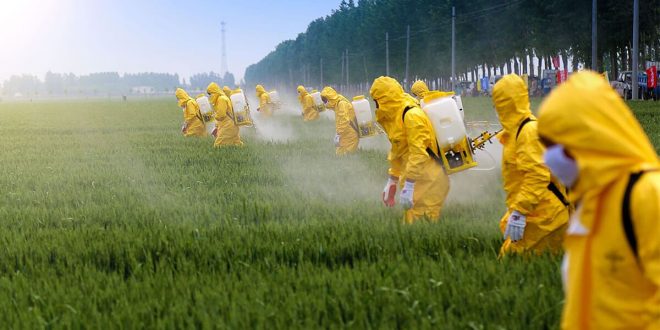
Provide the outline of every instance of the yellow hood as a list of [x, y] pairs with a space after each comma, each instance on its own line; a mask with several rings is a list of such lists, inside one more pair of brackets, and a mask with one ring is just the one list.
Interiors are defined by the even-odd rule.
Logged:
[[658, 156], [644, 131], [630, 110], [624, 102], [602, 77], [593, 72], [581, 72], [572, 75], [567, 82], [555, 89], [540, 107], [538, 130], [541, 137], [551, 142], [563, 145], [568, 152], [575, 158], [579, 168], [578, 181], [572, 191], [573, 198], [578, 201], [589, 191], [597, 194], [610, 183], [621, 177], [627, 177], [628, 173], [660, 166]]
[[509, 132], [517, 132], [518, 128], [522, 121], [528, 118], [536, 119], [531, 113], [528, 92], [523, 80], [517, 75], [513, 74], [509, 74], [500, 79], [493, 88], [493, 93], [492, 97], [494, 105], [503, 128]]
[[304, 97], [308, 95], [308, 93], [305, 88], [304, 86], [300, 85], [297, 87], [298, 97], [299, 101], [302, 102], [304, 98]]
[[261, 97], [262, 94], [266, 93], [266, 92], [265, 88], [261, 85], [257, 85], [256, 87], [256, 91], [257, 97]]
[[187, 102], [192, 99], [185, 90], [181, 89], [182, 88], [177, 88], [175, 92], [175, 95], [178, 101], [179, 108], [180, 107], [184, 107]]
[[370, 90], [371, 97], [377, 102], [378, 106], [376, 110], [376, 118], [379, 123], [383, 124], [383, 121], [390, 121], [397, 118], [401, 118], [403, 111], [406, 107], [412, 107], [417, 106], [414, 99], [407, 97], [401, 85], [394, 79], [390, 77], [381, 76], [374, 81]]
[[416, 96], [421, 99], [425, 97], [426, 93], [428, 93], [429, 89], [427, 85], [424, 81], [418, 80], [413, 84], [411, 88], [411, 92]]
[[327, 103], [327, 107], [331, 109], [335, 109], [335, 108], [339, 102], [339, 101], [343, 100], [347, 102], [349, 102], [346, 98], [339, 94], [331, 87], [326, 87], [322, 89], [321, 95], [322, 97], [327, 99], [328, 101]]
[[221, 95], [222, 91], [219, 85], [214, 82], [212, 82], [208, 85], [207, 90], [208, 95], [209, 93], [209, 102], [214, 106], [216, 106], [217, 101]]

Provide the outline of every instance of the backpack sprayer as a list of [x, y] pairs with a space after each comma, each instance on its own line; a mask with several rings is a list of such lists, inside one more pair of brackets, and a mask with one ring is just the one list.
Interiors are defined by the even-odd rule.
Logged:
[[216, 124], [214, 118], [214, 111], [212, 106], [209, 101], [208, 97], [202, 94], [196, 96], [196, 101], [200, 109], [201, 116], [204, 123], [207, 134], [212, 135], [212, 134], [216, 127]]
[[326, 109], [320, 93], [319, 91], [315, 90], [314, 89], [310, 95], [312, 97], [314, 105], [315, 110], [320, 113], [326, 111]]
[[384, 132], [377, 123], [373, 115], [370, 102], [362, 95], [353, 97], [352, 105], [356, 116], [358, 134], [360, 138], [363, 138], [375, 136]]
[[466, 126], [463, 119], [462, 102], [459, 96], [448, 97], [445, 93], [437, 92], [431, 92], [424, 100], [422, 108], [429, 118], [435, 132], [438, 146], [438, 150], [429, 152], [444, 168], [447, 174], [452, 174], [476, 167], [478, 164], [474, 157], [475, 150], [485, 150], [486, 143], [492, 143], [490, 139], [494, 138], [499, 131], [493, 133], [485, 131], [475, 138], [470, 138], [467, 133]]
[[268, 93], [272, 107], [273, 112], [282, 108], [282, 105], [281, 100], [279, 94], [276, 90], [275, 90], [268, 92]]
[[253, 121], [251, 117], [249, 105], [247, 99], [241, 89], [236, 89], [232, 94], [230, 98], [234, 114], [233, 120], [237, 126], [245, 126], [249, 127], [253, 126]]

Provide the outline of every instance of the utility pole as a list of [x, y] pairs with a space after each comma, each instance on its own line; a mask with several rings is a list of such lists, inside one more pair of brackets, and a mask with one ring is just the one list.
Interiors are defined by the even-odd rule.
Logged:
[[322, 89], [324, 87], [323, 76], [323, 60], [321, 57], [320, 62], [320, 88]]
[[228, 72], [228, 68], [226, 50], [225, 26], [226, 25], [224, 21], [222, 22], [221, 23], [221, 29], [222, 47], [222, 51], [221, 72], [223, 75], [227, 73]]
[[389, 56], [389, 36], [388, 32], [385, 33], [386, 45], [386, 75], [389, 76], [390, 76]]
[[592, 70], [597, 71], [597, 15], [597, 0], [592, 0], [592, 34], [591, 67]]
[[346, 82], [347, 90], [349, 87], [349, 54], [348, 49], [345, 50], [346, 64]]
[[343, 84], [345, 75], [344, 76], [345, 68], [345, 61], [344, 52], [342, 52], [341, 59], [341, 78], [339, 83], [340, 89]]
[[451, 86], [453, 92], [455, 89], [455, 16], [456, 18], [455, 11], [455, 7], [452, 7], [452, 40], [451, 61]]
[[638, 70], [639, 48], [639, 0], [634, 0], [633, 17], [633, 39], [632, 62], [632, 100], [638, 100]]
[[407, 90], [408, 85], [409, 69], [409, 59], [410, 39], [410, 25], [407, 25], [407, 33], [406, 52], [406, 58], [405, 75], [404, 86], [404, 90]]

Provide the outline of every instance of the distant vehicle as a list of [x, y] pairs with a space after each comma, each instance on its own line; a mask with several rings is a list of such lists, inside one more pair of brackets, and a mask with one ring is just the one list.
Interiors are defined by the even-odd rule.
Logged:
[[[623, 99], [627, 100], [632, 99], [632, 71], [624, 71], [620, 72], [618, 78], [610, 83], [611, 85]], [[640, 71], [638, 74], [638, 99], [644, 99], [647, 94], [647, 78], [646, 73]]]

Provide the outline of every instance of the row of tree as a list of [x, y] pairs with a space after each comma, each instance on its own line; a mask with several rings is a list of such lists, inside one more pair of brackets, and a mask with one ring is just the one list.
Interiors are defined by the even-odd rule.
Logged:
[[43, 81], [33, 75], [12, 76], [2, 84], [1, 95], [12, 96], [19, 94], [27, 96], [42, 95], [61, 95], [65, 96], [107, 94], [156, 93], [171, 92], [180, 87], [195, 90], [205, 89], [210, 82], [214, 81], [224, 85], [234, 86], [235, 82], [234, 76], [229, 72], [222, 75], [213, 72], [196, 74], [190, 77], [188, 85], [185, 80], [181, 81], [178, 74], [158, 73], [150, 73], [124, 74], [123, 76], [116, 72], [93, 73], [88, 75], [77, 76], [73, 73], [65, 74], [47, 72]]
[[[339, 8], [330, 15], [312, 22], [305, 33], [300, 33], [295, 40], [284, 41], [261, 61], [247, 68], [244, 78], [248, 84], [262, 83], [291, 85], [304, 82], [312, 85], [367, 82], [387, 72], [386, 59], [389, 54], [389, 74], [401, 80], [417, 78], [451, 77], [451, 47], [452, 5], [455, 10], [457, 76], [463, 79], [496, 74], [493, 70], [540, 75], [542, 68], [554, 68], [551, 58], [562, 58], [560, 68], [577, 69], [578, 63], [591, 63], [591, 23], [592, 0], [472, 0], [468, 1], [436, 0], [360, 0], [356, 3], [351, 0], [342, 2]], [[597, 71], [608, 71], [615, 77], [618, 71], [631, 69], [633, 1], [609, 0], [598, 0], [598, 44]], [[640, 0], [640, 62], [660, 59], [660, 0]]]

